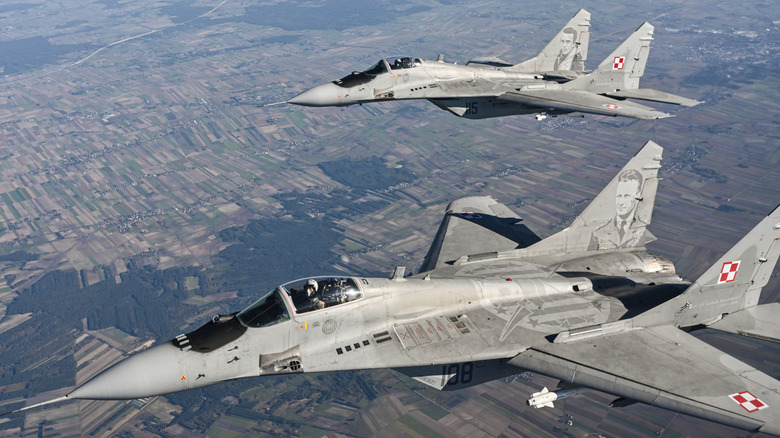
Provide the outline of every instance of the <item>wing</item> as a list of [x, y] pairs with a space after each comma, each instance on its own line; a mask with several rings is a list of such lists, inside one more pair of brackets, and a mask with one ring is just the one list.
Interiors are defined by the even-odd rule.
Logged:
[[495, 252], [525, 247], [537, 242], [541, 239], [525, 226], [518, 223], [523, 220], [504, 205], [489, 197], [469, 197], [456, 200], [449, 205], [433, 242], [423, 262], [420, 272], [426, 272], [456, 260], [461, 256]]
[[[569, 383], [585, 386], [633, 400], [744, 429], [780, 434], [780, 393], [780, 382], [727, 354], [672, 326], [663, 326], [628, 331], [573, 341], [555, 342], [531, 348], [513, 358], [509, 363], [515, 366], [557, 378]], [[570, 334], [569, 339], [577, 337]]]
[[532, 90], [523, 89], [508, 92], [498, 97], [499, 100], [545, 109], [571, 112], [576, 111], [611, 116], [620, 116], [644, 119], [654, 119], [670, 117], [670, 115], [646, 106], [628, 101], [615, 99], [599, 94], [578, 90]]
[[641, 88], [642, 89], [632, 89], [622, 90], [606, 93], [609, 96], [620, 98], [628, 98], [652, 101], [678, 105], [689, 106], [689, 107], [697, 105], [702, 102], [658, 90]]

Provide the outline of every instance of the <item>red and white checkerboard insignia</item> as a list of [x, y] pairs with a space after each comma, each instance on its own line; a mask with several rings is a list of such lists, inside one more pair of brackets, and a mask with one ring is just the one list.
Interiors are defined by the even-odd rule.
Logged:
[[717, 284], [721, 284], [730, 282], [734, 282], [737, 272], [738, 268], [741, 262], [742, 261], [737, 261], [729, 262], [725, 262], [722, 267], [720, 276]]
[[625, 57], [615, 57], [614, 60], [613, 66], [613, 70], [622, 70], [624, 66]]
[[481, 218], [481, 215], [473, 211], [467, 211], [459, 214], [461, 215], [460, 216], [466, 219], [472, 220]]
[[604, 104], [603, 106], [608, 109], [620, 109], [620, 106], [619, 106], [615, 104]]
[[751, 413], [767, 408], [769, 407], [751, 393], [746, 391], [734, 394], [728, 396], [746, 410]]

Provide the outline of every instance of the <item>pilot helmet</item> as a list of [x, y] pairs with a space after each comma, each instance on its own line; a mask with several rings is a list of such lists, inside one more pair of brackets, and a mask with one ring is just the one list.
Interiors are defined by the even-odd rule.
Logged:
[[312, 289], [311, 293], [317, 292], [318, 288], [318, 284], [316, 280], [312, 279], [309, 279], [306, 283], [303, 290], [307, 290], [308, 293], [308, 288], [311, 287]]

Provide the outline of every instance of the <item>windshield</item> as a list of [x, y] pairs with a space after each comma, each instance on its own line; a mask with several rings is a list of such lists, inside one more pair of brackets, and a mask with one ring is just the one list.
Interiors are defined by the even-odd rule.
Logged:
[[352, 278], [344, 277], [312, 277], [314, 278], [302, 279], [287, 283], [281, 286], [291, 298], [298, 314], [326, 308], [342, 304], [362, 298], [363, 294], [357, 284]]
[[337, 86], [348, 88], [367, 83], [377, 76], [389, 72], [385, 60], [381, 60], [362, 72], [354, 72], [334, 82]]
[[246, 309], [237, 314], [237, 317], [244, 326], [254, 328], [270, 326], [290, 319], [289, 314], [278, 289], [275, 289], [268, 293]]
[[371, 76], [376, 76], [388, 72], [387, 67], [384, 61], [380, 59], [380, 61], [376, 63], [363, 72], [365, 74]]
[[397, 58], [388, 58], [387, 61], [390, 66], [391, 70], [405, 69], [417, 67], [421, 66], [423, 64], [419, 58], [403, 57]]

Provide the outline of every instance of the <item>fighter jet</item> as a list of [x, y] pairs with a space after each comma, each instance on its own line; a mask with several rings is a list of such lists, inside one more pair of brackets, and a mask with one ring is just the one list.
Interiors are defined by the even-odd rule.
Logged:
[[561, 380], [561, 390], [531, 393], [527, 404], [539, 408], [589, 388], [615, 395], [614, 407], [640, 402], [748, 430], [780, 435], [780, 381], [686, 333], [704, 327], [780, 343], [779, 303], [757, 305], [780, 255], [780, 207], [776, 208], [693, 283], [682, 281], [670, 260], [648, 252], [646, 244], [655, 239], [649, 230], [658, 184], [662, 147], [648, 141], [569, 227], [543, 240], [525, 226], [519, 216], [491, 197], [466, 197], [450, 203], [418, 274], [407, 276], [401, 266], [387, 279], [340, 275], [307, 277], [279, 285], [240, 312], [217, 316], [201, 327], [126, 358], [59, 399], [133, 399], [192, 389], [245, 377], [382, 368], [392, 368], [439, 390], [456, 390], [529, 370]]
[[667, 113], [625, 99], [635, 99], [689, 106], [698, 105], [698, 101], [656, 90], [639, 88], [639, 79], [643, 76], [655, 27], [646, 22], [641, 26], [591, 73], [585, 74], [584, 65], [588, 52], [590, 13], [582, 8], [535, 58], [513, 65], [497, 58], [482, 58], [471, 60], [465, 65], [445, 63], [441, 55], [434, 61], [413, 57], [405, 57], [382, 59], [364, 71], [353, 73], [333, 82], [312, 88], [290, 99], [288, 103], [312, 107], [343, 106], [390, 100], [425, 99], [457, 116], [473, 119], [479, 119], [524, 114], [537, 114], [537, 119], [575, 112], [646, 119], [670, 117]]

